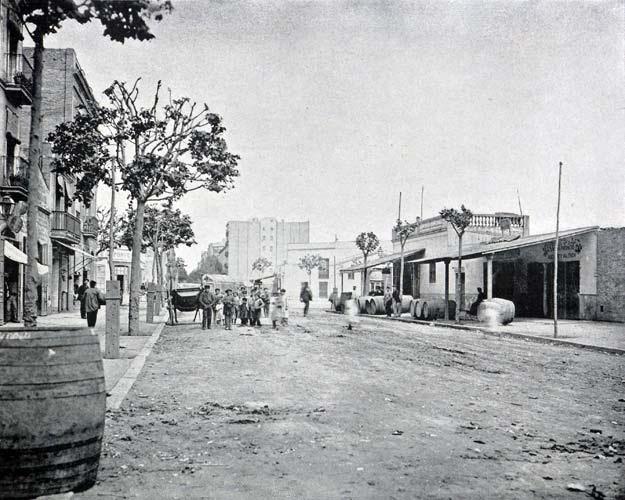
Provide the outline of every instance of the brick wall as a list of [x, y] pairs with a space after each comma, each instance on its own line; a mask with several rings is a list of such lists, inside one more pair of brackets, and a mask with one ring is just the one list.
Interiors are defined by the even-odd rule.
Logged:
[[625, 228], [608, 228], [599, 230], [597, 241], [597, 287], [596, 316], [598, 320], [625, 322]]

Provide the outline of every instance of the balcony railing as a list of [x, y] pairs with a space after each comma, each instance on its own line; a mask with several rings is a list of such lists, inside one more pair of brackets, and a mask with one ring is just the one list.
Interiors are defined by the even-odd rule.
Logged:
[[27, 191], [28, 187], [28, 162], [26, 159], [19, 157], [13, 157], [1, 156], [0, 181], [0, 186], [8, 187], [9, 186], [22, 188]]
[[22, 94], [20, 99], [21, 104], [28, 103], [32, 100], [33, 73], [33, 69], [30, 61], [21, 54], [11, 53], [4, 54], [4, 59], [0, 75], [6, 86], [5, 90], [11, 92], [16, 92]]
[[52, 211], [52, 225], [51, 227], [52, 231], [59, 231], [69, 235], [77, 240], [80, 240], [81, 232], [81, 224], [79, 218], [65, 211]]

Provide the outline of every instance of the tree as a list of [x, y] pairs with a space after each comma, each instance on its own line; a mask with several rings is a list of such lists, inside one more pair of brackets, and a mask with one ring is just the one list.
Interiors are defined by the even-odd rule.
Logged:
[[440, 212], [441, 217], [452, 226], [458, 236], [459, 241], [458, 260], [458, 272], [456, 278], [456, 288], [455, 292], [456, 300], [456, 322], [460, 323], [460, 317], [459, 312], [462, 306], [464, 297], [462, 295], [462, 241], [466, 228], [471, 224], [473, 216], [473, 212], [462, 205], [460, 210], [443, 208]]
[[26, 251], [28, 259], [24, 301], [24, 325], [28, 327], [37, 326], [37, 289], [40, 279], [36, 265], [38, 252], [38, 235], [37, 226], [39, 199], [42, 122], [42, 84], [44, 40], [48, 35], [58, 32], [65, 20], [72, 20], [84, 24], [96, 18], [104, 27], [103, 34], [113, 40], [122, 43], [127, 39], [146, 40], [153, 38], [146, 21], [152, 18], [158, 21], [162, 19], [163, 13], [171, 11], [172, 7], [170, 0], [128, 0], [121, 2], [110, 2], [99, 0], [83, 0], [79, 2], [72, 0], [10, 0], [9, 7], [28, 29], [34, 43], [33, 62], [31, 118], [29, 137], [29, 164], [28, 173], [29, 189]]
[[319, 267], [321, 263], [322, 257], [318, 254], [307, 254], [299, 259], [298, 266], [301, 269], [306, 271], [308, 276], [308, 283], [310, 286], [311, 280], [311, 276], [312, 270]]
[[357, 247], [363, 254], [363, 270], [361, 283], [362, 289], [362, 294], [366, 295], [368, 287], [367, 286], [368, 282], [367, 269], [367, 262], [369, 255], [376, 251], [380, 245], [378, 237], [372, 232], [362, 232], [357, 237], [355, 241]]
[[[96, 212], [95, 216], [98, 222], [97, 243], [97, 248], [95, 251], [95, 255], [99, 255], [110, 249], [111, 219], [111, 212], [109, 208], [99, 207]], [[112, 225], [113, 235], [113, 249], [121, 243], [122, 233], [122, 229], [117, 217]]]
[[416, 223], [410, 223], [407, 221], [402, 221], [398, 217], [396, 224], [393, 229], [400, 242], [400, 262], [399, 291], [400, 295], [403, 294], [404, 261], [404, 248], [408, 238], [416, 231], [420, 223], [420, 219], [417, 217]]
[[[220, 192], [233, 187], [235, 177], [239, 175], [237, 168], [239, 156], [229, 152], [224, 137], [225, 129], [220, 116], [211, 112], [207, 105], [199, 106], [186, 98], [174, 98], [170, 95], [164, 105], [160, 103], [161, 81], [157, 87], [150, 107], [140, 107], [138, 80], [131, 86], [116, 80], [104, 93], [111, 107], [98, 112], [104, 136], [97, 158], [106, 157], [112, 145], [116, 151], [117, 162], [94, 162], [82, 155], [84, 128], [78, 125], [81, 117], [57, 127], [53, 141], [53, 150], [57, 155], [55, 170], [78, 177], [75, 196], [89, 201], [93, 190], [101, 182], [125, 191], [134, 209], [134, 231], [132, 237], [132, 257], [130, 286], [129, 335], [138, 334], [141, 271], [140, 262], [146, 207], [149, 203], [164, 202], [169, 205], [191, 191], [203, 189], [213, 192]], [[114, 182], [110, 165], [115, 163], [121, 175], [119, 182]]]
[[[162, 266], [163, 256], [165, 252], [180, 245], [192, 246], [196, 244], [190, 216], [183, 214], [180, 210], [165, 206], [165, 207], [146, 206], [145, 211], [143, 233], [141, 247], [142, 252], [148, 249], [152, 249], [154, 254], [153, 267], [153, 275], [156, 275], [158, 284], [162, 285], [164, 281], [164, 274]], [[134, 211], [130, 207], [120, 222], [121, 230], [120, 243], [132, 250], [134, 241], [135, 221]]]
[[267, 259], [268, 258], [262, 257], [258, 257], [252, 264], [252, 271], [257, 271], [260, 273], [261, 277], [265, 271], [273, 266], [272, 262]]
[[177, 281], [185, 281], [189, 278], [188, 277], [186, 270], [186, 264], [183, 258], [179, 257], [177, 257], [175, 262], [177, 275]]

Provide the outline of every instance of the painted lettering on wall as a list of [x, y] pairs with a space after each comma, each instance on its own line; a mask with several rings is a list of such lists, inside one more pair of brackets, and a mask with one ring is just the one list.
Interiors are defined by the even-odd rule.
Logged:
[[[558, 254], [560, 259], [568, 259], [573, 258], [579, 255], [583, 247], [582, 242], [577, 238], [568, 238], [559, 241], [558, 248]], [[555, 241], [550, 241], [543, 244], [543, 255], [547, 258], [554, 259]]]

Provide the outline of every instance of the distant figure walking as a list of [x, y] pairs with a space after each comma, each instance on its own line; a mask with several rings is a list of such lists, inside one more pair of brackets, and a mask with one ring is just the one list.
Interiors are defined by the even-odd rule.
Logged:
[[395, 287], [392, 294], [393, 304], [395, 315], [395, 317], [400, 317], [401, 315], [401, 303], [402, 299], [398, 287]]
[[84, 296], [85, 292], [89, 289], [89, 280], [85, 279], [83, 283], [78, 287], [77, 292], [77, 297], [80, 303], [80, 310], [81, 318], [84, 319], [86, 318], [86, 313]]
[[215, 301], [215, 297], [210, 290], [210, 285], [205, 285], [198, 296], [197, 303], [198, 301], [198, 306], [202, 311], [202, 330], [211, 329], [212, 311]]
[[309, 307], [310, 303], [313, 299], [312, 291], [307, 283], [302, 287], [300, 294], [300, 301], [304, 303], [303, 317], [306, 317], [309, 311]]
[[386, 287], [386, 292], [383, 299], [384, 301], [385, 310], [386, 316], [390, 318], [392, 316], [393, 310], [393, 296], [390, 287]]
[[91, 280], [89, 284], [91, 286], [83, 294], [85, 303], [86, 317], [88, 326], [93, 332], [96, 324], [98, 311], [101, 305], [105, 305], [105, 298], [101, 291], [96, 288], [96, 281]]
[[226, 330], [231, 330], [233, 318], [235, 310], [235, 300], [231, 289], [227, 289], [226, 294], [223, 299], [224, 326]]

